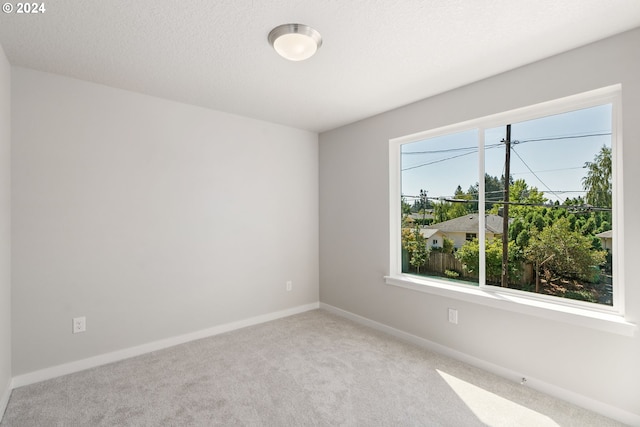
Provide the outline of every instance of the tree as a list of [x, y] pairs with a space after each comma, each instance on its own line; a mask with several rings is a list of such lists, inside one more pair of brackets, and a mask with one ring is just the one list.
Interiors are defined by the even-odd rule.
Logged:
[[[447, 216], [449, 220], [460, 217], [465, 215], [471, 212], [472, 206], [471, 202], [456, 202], [452, 204]], [[471, 200], [471, 196], [463, 191], [459, 184], [455, 191], [454, 198], [457, 200]]]
[[515, 240], [517, 246], [523, 250], [529, 245], [529, 243], [531, 235], [528, 229], [523, 229], [517, 236]]
[[[484, 182], [485, 180], [485, 210], [490, 210], [493, 204], [503, 200], [504, 191], [503, 178], [495, 177], [485, 173]], [[479, 190], [480, 186], [477, 181], [475, 184], [470, 186], [467, 191], [467, 194], [470, 200], [479, 200]], [[479, 211], [479, 205], [477, 201], [471, 203], [470, 211]]]
[[447, 221], [450, 217], [450, 212], [452, 207], [452, 203], [443, 201], [438, 202], [433, 204], [434, 210], [434, 219], [436, 223]]
[[412, 214], [411, 213], [411, 206], [406, 202], [406, 198], [404, 197], [405, 196], [401, 197], [401, 208], [402, 214], [403, 216]]
[[543, 193], [539, 192], [535, 186], [530, 188], [524, 179], [518, 179], [510, 185], [510, 201], [516, 202], [529, 203], [543, 203], [545, 199]]
[[443, 236], [442, 241], [442, 246], [431, 246], [430, 251], [435, 252], [447, 254], [453, 254], [455, 249], [454, 246], [454, 241], [448, 238]]
[[[504, 197], [504, 180], [497, 177], [494, 177], [486, 173], [485, 174], [485, 209], [489, 211], [495, 202], [503, 201]], [[480, 186], [476, 185], [478, 188]]]
[[442, 252], [446, 254], [452, 254], [454, 251], [454, 241], [446, 237], [443, 237], [443, 239]]
[[410, 265], [416, 268], [417, 273], [420, 274], [420, 267], [423, 266], [428, 258], [429, 250], [427, 247], [427, 241], [420, 231], [419, 227], [417, 227], [413, 230], [405, 229], [402, 230], [402, 246], [408, 253]]
[[[519, 179], [512, 182], [509, 189], [509, 201], [520, 204], [514, 204], [509, 207], [509, 218], [519, 218], [523, 219], [529, 215], [537, 213], [543, 216], [546, 214], [547, 209], [538, 205], [546, 204], [549, 200], [544, 196], [544, 192], [540, 191], [537, 187], [530, 187], [524, 179]], [[494, 203], [489, 211], [492, 214], [500, 214], [504, 205], [500, 203]]]
[[[486, 280], [488, 284], [500, 284], [502, 273], [502, 243], [500, 239], [485, 240]], [[479, 242], [477, 238], [467, 242], [455, 253], [455, 257], [464, 264], [466, 270], [473, 274], [479, 274]], [[516, 255], [518, 252], [515, 246], [515, 242], [510, 241], [508, 251], [509, 256], [508, 269], [509, 281], [513, 283], [517, 281], [521, 272], [520, 267], [521, 263], [517, 262]]]
[[525, 226], [521, 218], [517, 218], [513, 220], [513, 221], [510, 225], [508, 230], [509, 236], [509, 240], [513, 240], [514, 241], [516, 240], [518, 235], [525, 229]]
[[596, 221], [594, 216], [590, 216], [583, 225], [580, 230], [581, 231], [583, 235], [592, 235], [596, 233], [597, 226]]
[[525, 256], [534, 266], [538, 274], [543, 273], [549, 279], [553, 278], [574, 279], [592, 281], [595, 277], [596, 272], [593, 267], [605, 264], [605, 251], [592, 250], [592, 242], [590, 237], [584, 236], [579, 232], [571, 232], [569, 219], [563, 217], [541, 230], [533, 227], [529, 241], [529, 245], [525, 250]]
[[611, 148], [606, 146], [602, 146], [600, 152], [594, 156], [594, 162], [585, 162], [584, 166], [587, 170], [587, 174], [582, 180], [583, 187], [586, 191], [586, 201], [593, 206], [607, 208], [612, 208], [612, 167]]

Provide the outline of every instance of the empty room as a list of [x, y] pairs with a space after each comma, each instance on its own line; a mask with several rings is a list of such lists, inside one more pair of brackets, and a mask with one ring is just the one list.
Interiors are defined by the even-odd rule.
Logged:
[[364, 2], [312, 1], [62, 1], [23, 3], [7, 0], [0, 15], [0, 426], [336, 426], [640, 426], [640, 287], [632, 268], [640, 256], [640, 167], [640, 2], [636, 0], [380, 0]]

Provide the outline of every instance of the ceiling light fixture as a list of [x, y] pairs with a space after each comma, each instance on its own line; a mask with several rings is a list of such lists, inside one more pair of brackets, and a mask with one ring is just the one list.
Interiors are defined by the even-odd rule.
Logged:
[[301, 61], [309, 58], [315, 54], [322, 44], [322, 39], [320, 33], [316, 30], [306, 25], [300, 24], [284, 24], [273, 29], [268, 36], [268, 40], [278, 54], [287, 59], [293, 61]]

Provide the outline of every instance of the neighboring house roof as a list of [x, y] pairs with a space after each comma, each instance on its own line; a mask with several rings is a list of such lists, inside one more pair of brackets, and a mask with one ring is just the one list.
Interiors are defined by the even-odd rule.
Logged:
[[[449, 232], [454, 232], [477, 233], [479, 229], [479, 214], [468, 214], [463, 216], [446, 221], [430, 225], [425, 228], [430, 229], [436, 229], [446, 233]], [[496, 234], [503, 234], [503, 217], [496, 215], [485, 215], [485, 227], [486, 231]]]
[[440, 231], [439, 229], [423, 228], [420, 231], [424, 238], [428, 239], [432, 237], [432, 236], [436, 234]]
[[612, 239], [612, 230], [607, 230], [609, 231], [606, 231], [596, 234], [595, 237], [602, 238], [608, 238]]

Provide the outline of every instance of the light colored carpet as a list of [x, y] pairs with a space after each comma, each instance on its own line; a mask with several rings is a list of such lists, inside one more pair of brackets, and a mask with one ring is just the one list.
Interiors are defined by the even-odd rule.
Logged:
[[321, 310], [309, 312], [178, 346], [119, 362], [20, 388], [13, 391], [1, 426], [345, 426], [618, 426], [616, 422], [472, 367], [396, 339]]

